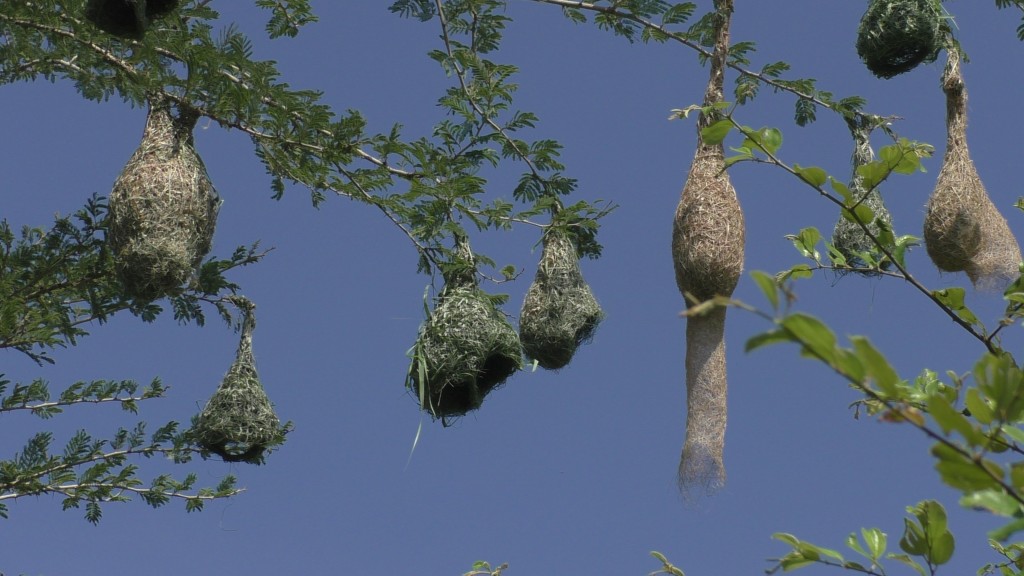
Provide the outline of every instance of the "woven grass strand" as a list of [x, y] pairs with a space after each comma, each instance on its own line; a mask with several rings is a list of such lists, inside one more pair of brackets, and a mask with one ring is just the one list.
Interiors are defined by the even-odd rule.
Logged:
[[193, 432], [197, 444], [202, 448], [218, 455], [228, 462], [262, 463], [266, 449], [283, 441], [283, 433], [280, 422], [258, 376], [252, 349], [252, 334], [255, 328], [254, 305], [246, 299], [237, 296], [235, 300], [244, 314], [240, 340], [235, 360], [216, 391], [196, 419]]
[[908, 71], [922, 63], [934, 61], [943, 47], [942, 10], [939, 0], [872, 0], [859, 23], [856, 45], [858, 54], [869, 70], [878, 77], [887, 79]]
[[[874, 160], [874, 154], [870, 142], [871, 125], [869, 119], [865, 117], [858, 119], [850, 117], [846, 120], [854, 142], [854, 152], [852, 156], [853, 173], [849, 186], [850, 193], [863, 204], [870, 208], [874, 215], [872, 222], [866, 224], [868, 229], [877, 239], [881, 230], [879, 225], [880, 221], [892, 228], [892, 217], [877, 186], [871, 190], [866, 190], [862, 183], [862, 179], [857, 172], [858, 167], [868, 164]], [[868, 253], [880, 255], [874, 242], [860, 225], [847, 219], [841, 215], [835, 225], [832, 236], [832, 244], [843, 256], [851, 267], [863, 267], [865, 263], [860, 254]]]
[[[733, 186], [725, 170], [723, 145], [705, 145], [698, 135], [698, 144], [674, 218], [672, 248], [677, 285], [682, 294], [700, 301], [719, 295], [728, 296], [734, 291], [743, 268], [745, 232], [744, 217]], [[702, 491], [709, 495], [725, 483], [723, 455], [727, 413], [726, 405], [727, 387], [724, 336], [725, 309], [721, 308], [687, 318], [686, 368], [687, 412], [686, 436], [678, 468], [678, 483], [684, 498], [690, 499]], [[710, 105], [723, 100], [724, 72], [729, 43], [729, 26], [733, 5], [731, 0], [717, 0], [716, 42], [704, 104]], [[707, 126], [713, 118], [702, 116], [697, 129]]]
[[542, 255], [533, 281], [526, 293], [521, 311], [519, 334], [525, 356], [537, 361], [538, 365], [549, 370], [557, 370], [568, 365], [579, 347], [591, 339], [604, 315], [603, 311], [583, 278], [576, 245], [566, 232], [552, 229], [544, 234]]
[[173, 293], [189, 280], [211, 248], [220, 200], [208, 176], [205, 166], [195, 149], [192, 134], [198, 115], [188, 109], [174, 117], [169, 100], [151, 100], [142, 141], [117, 178], [109, 199], [110, 222], [107, 240], [115, 257], [115, 266], [126, 292], [137, 299], [153, 300]]
[[485, 397], [522, 367], [522, 349], [518, 334], [489, 296], [478, 287], [473, 272], [473, 256], [466, 241], [460, 240], [456, 249], [460, 259], [470, 264], [445, 278], [445, 286], [438, 297], [435, 306], [422, 326], [414, 346], [407, 385], [419, 400], [421, 408], [446, 424], [448, 418], [461, 416], [480, 407]]
[[967, 91], [963, 80], [959, 56], [956, 49], [950, 49], [942, 81], [947, 103], [947, 142], [942, 166], [933, 192], [928, 201], [924, 226], [924, 235], [926, 250], [933, 263], [943, 272], [965, 271], [975, 287], [983, 290], [998, 289], [1018, 276], [1021, 254], [1019, 246], [1007, 223], [990, 198], [970, 156], [966, 138], [967, 118]]

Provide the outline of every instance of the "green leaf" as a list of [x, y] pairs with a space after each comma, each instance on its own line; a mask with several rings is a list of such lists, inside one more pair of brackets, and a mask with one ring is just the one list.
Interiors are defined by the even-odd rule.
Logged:
[[921, 576], [926, 576], [926, 571], [917, 561], [904, 554], [888, 554], [888, 558], [902, 563], [914, 569]]
[[892, 398], [898, 397], [897, 385], [902, 381], [886, 358], [863, 336], [854, 336], [850, 338], [854, 352], [867, 370], [867, 374], [886, 395]]
[[954, 408], [947, 399], [937, 394], [928, 397], [926, 404], [929, 413], [942, 430], [944, 434], [949, 435], [952, 430], [960, 433], [971, 446], [977, 446], [986, 442], [984, 435], [972, 425], [968, 419], [959, 411]]
[[704, 145], [714, 145], [722, 143], [734, 126], [730, 119], [722, 119], [714, 122], [701, 130], [701, 138]]
[[826, 183], [828, 177], [826, 171], [818, 167], [802, 167], [794, 163], [793, 168], [794, 172], [803, 180], [816, 188], [819, 188]]
[[750, 274], [757, 285], [771, 304], [773, 309], [778, 310], [779, 302], [778, 286], [774, 277], [762, 271], [754, 270]]
[[933, 456], [939, 459], [935, 466], [944, 482], [954, 488], [967, 492], [999, 488], [998, 481], [1003, 478], [1003, 471], [999, 465], [989, 460], [983, 459], [975, 460], [964, 455], [952, 447], [945, 444], [935, 444], [931, 451]]
[[745, 352], [749, 352], [767, 345], [783, 342], [794, 342], [793, 338], [788, 331], [780, 329], [775, 329], [754, 336], [748, 339], [745, 345]]
[[965, 304], [965, 289], [961, 287], [952, 287], [944, 289], [932, 291], [932, 295], [942, 304], [947, 307], [965, 321], [972, 325], [980, 325], [980, 321], [974, 314]]
[[794, 235], [787, 235], [786, 238], [790, 240], [793, 245], [802, 256], [818, 261], [821, 256], [816, 247], [821, 237], [820, 231], [813, 227], [808, 227], [800, 230], [798, 234]]
[[796, 341], [802, 344], [805, 352], [830, 364], [833, 362], [836, 352], [836, 337], [829, 328], [819, 320], [811, 316], [801, 313], [797, 313], [786, 317], [780, 323], [781, 327], [791, 334]]
[[1020, 503], [1013, 497], [1000, 489], [988, 489], [967, 494], [960, 499], [960, 505], [967, 508], [981, 509], [986, 510], [1000, 516], [1011, 517], [1020, 516], [1022, 511]]
[[867, 555], [871, 560], [876, 562], [885, 553], [887, 545], [887, 535], [879, 529], [875, 528], [868, 529], [864, 527], [861, 531], [862, 537], [870, 553]]
[[988, 533], [989, 538], [999, 541], [1005, 541], [1015, 534], [1024, 530], [1024, 517], [1013, 521], [997, 529], [993, 530]]

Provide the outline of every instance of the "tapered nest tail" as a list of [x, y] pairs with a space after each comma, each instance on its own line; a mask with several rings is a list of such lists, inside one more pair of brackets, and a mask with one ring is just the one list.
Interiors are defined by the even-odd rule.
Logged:
[[922, 63], [934, 61], [943, 47], [942, 9], [939, 0], [871, 0], [860, 21], [856, 43], [856, 51], [868, 69], [877, 77], [887, 79], [908, 71]]
[[521, 311], [519, 331], [524, 353], [545, 369], [556, 370], [567, 366], [581, 345], [590, 341], [604, 316], [601, 308], [584, 279], [579, 264], [579, 258], [575, 242], [564, 232], [553, 230], [546, 232], [543, 241], [543, 252], [533, 281], [527, 291]]
[[686, 365], [687, 407], [686, 436], [679, 464], [678, 477], [679, 488], [685, 499], [691, 500], [699, 496], [712, 494], [725, 485], [726, 475], [723, 457], [727, 416], [727, 383], [724, 335], [726, 308], [714, 308], [702, 315], [689, 317], [687, 323]]
[[959, 54], [951, 47], [943, 76], [942, 85], [947, 101], [947, 144], [942, 166], [933, 192], [928, 201], [924, 226], [924, 236], [927, 253], [938, 269], [948, 272], [965, 271], [975, 287], [984, 290], [999, 288], [1017, 277], [1021, 256], [1020, 248], [1006, 221], [990, 198], [970, 156], [966, 138], [967, 116], [967, 93], [961, 72]]
[[107, 240], [114, 256], [115, 268], [126, 292], [135, 298], [153, 300], [175, 292], [190, 279], [211, 248], [220, 204], [220, 200], [209, 178], [205, 166], [194, 147], [192, 131], [199, 116], [192, 110], [184, 109], [175, 117], [170, 100], [155, 96], [150, 102], [146, 125], [140, 145], [129, 159], [115, 182], [109, 198], [109, 222]]

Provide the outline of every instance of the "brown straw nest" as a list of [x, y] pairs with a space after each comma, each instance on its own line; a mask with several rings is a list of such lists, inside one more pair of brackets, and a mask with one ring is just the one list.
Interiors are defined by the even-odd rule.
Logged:
[[163, 99], [151, 100], [143, 140], [121, 172], [110, 195], [108, 241], [115, 258], [116, 269], [127, 293], [138, 299], [153, 300], [173, 293], [189, 280], [211, 247], [220, 200], [194, 147], [192, 130], [199, 116], [192, 110], [183, 110], [177, 117], [172, 114], [170, 101]]
[[525, 355], [546, 369], [557, 370], [569, 364], [580, 345], [590, 341], [604, 315], [601, 308], [584, 279], [580, 269], [576, 244], [566, 232], [550, 228], [544, 236], [542, 256], [533, 282], [528, 289], [521, 311], [519, 335]]
[[872, 0], [860, 21], [856, 43], [856, 50], [868, 69], [878, 77], [887, 79], [908, 71], [922, 63], [934, 61], [943, 47], [944, 34], [943, 27], [943, 10], [939, 0]]
[[437, 298], [434, 307], [421, 327], [411, 353], [412, 359], [405, 384], [416, 396], [422, 409], [446, 424], [448, 418], [460, 416], [480, 407], [486, 395], [500, 385], [511, 375], [522, 368], [522, 349], [518, 335], [493, 298], [479, 288], [476, 282], [474, 260], [466, 241], [462, 238], [456, 251], [456, 268], [445, 275], [445, 286]]
[[966, 140], [966, 118], [967, 92], [963, 81], [958, 52], [950, 48], [942, 83], [947, 102], [947, 146], [934, 191], [928, 201], [924, 226], [924, 238], [928, 255], [939, 270], [947, 272], [965, 271], [975, 287], [982, 289], [995, 289], [1018, 277], [1021, 258], [1020, 248], [1006, 221], [989, 197], [970, 156]]
[[85, 14], [86, 19], [105, 32], [120, 37], [137, 40], [141, 40], [152, 22], [167, 15], [178, 5], [180, 0], [89, 0], [86, 7]]
[[228, 462], [262, 463], [265, 453], [269, 448], [283, 443], [285, 432], [259, 379], [252, 350], [252, 333], [255, 327], [254, 306], [250, 301], [242, 297], [232, 297], [244, 315], [240, 341], [235, 360], [218, 388], [194, 422], [192, 432], [195, 441], [203, 449], [218, 455]]
[[[866, 264], [863, 255], [869, 255], [877, 262], [882, 256], [871, 235], [878, 239], [882, 225], [892, 228], [892, 216], [884, 202], [878, 187], [869, 190], [865, 189], [857, 172], [858, 167], [868, 164], [874, 160], [874, 154], [870, 143], [871, 121], [866, 118], [856, 119], [851, 117], [846, 119], [854, 141], [854, 151], [852, 159], [853, 175], [849, 185], [849, 189], [855, 201], [870, 208], [873, 214], [873, 220], [866, 224], [871, 236], [858, 224], [841, 215], [834, 227], [832, 238], [833, 247], [845, 258], [848, 265], [855, 268], [863, 268]], [[892, 264], [887, 261], [882, 264], [883, 269]]]
[[[677, 285], [689, 305], [718, 296], [730, 296], [736, 287], [743, 267], [745, 232], [744, 217], [734, 188], [725, 170], [724, 149], [721, 144], [707, 146], [698, 136], [698, 145], [674, 218], [672, 249]], [[687, 317], [686, 356], [687, 412], [686, 435], [678, 470], [679, 487], [685, 498], [691, 498], [698, 489], [710, 494], [726, 482], [723, 455], [727, 413], [727, 385], [724, 334], [726, 308], [717, 307]], [[728, 52], [732, 0], [716, 0], [716, 42], [704, 104], [708, 106], [722, 101], [725, 63]], [[706, 127], [713, 118], [702, 115], [698, 128]]]

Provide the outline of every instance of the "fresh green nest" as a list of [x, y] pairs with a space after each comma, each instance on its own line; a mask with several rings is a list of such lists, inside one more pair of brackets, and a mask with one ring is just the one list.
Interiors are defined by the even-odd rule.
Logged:
[[110, 194], [108, 242], [115, 257], [116, 269], [127, 293], [138, 299], [153, 300], [175, 292], [190, 279], [211, 247], [220, 200], [194, 147], [192, 130], [199, 116], [188, 109], [175, 118], [168, 100], [151, 101], [142, 142], [119, 175]]
[[[854, 140], [855, 147], [852, 159], [853, 175], [849, 188], [854, 198], [869, 208], [873, 214], [873, 220], [865, 225], [875, 238], [879, 237], [883, 225], [892, 228], [892, 217], [877, 186], [868, 192], [863, 186], [856, 169], [873, 161], [874, 157], [869, 138], [871, 127], [867, 120], [848, 119], [847, 122]], [[844, 216], [840, 216], [834, 227], [832, 238], [833, 247], [843, 256], [850, 267], [863, 269], [866, 263], [864, 256], [868, 255], [874, 260], [879, 261], [882, 255], [874, 241], [859, 224], [850, 220]], [[892, 264], [886, 261], [882, 263], [883, 270]]]
[[466, 240], [461, 237], [455, 251], [454, 265], [445, 276], [445, 286], [436, 300], [435, 306], [421, 327], [411, 354], [412, 358], [405, 384], [416, 396], [423, 410], [446, 423], [448, 418], [460, 416], [480, 407], [486, 395], [523, 367], [522, 350], [518, 334], [498, 306], [497, 301], [479, 288], [475, 280], [475, 260]]
[[944, 36], [942, 8], [938, 0], [872, 0], [861, 19], [856, 42], [857, 53], [870, 71], [878, 77], [887, 79], [908, 71], [922, 63], [934, 61], [943, 47]]
[[591, 339], [604, 314], [581, 273], [576, 246], [564, 232], [550, 231], [544, 236], [542, 256], [533, 282], [528, 290], [522, 307], [520, 319], [520, 337], [525, 355], [534, 360], [543, 368], [553, 370], [562, 368], [570, 362], [579, 346]]
[[283, 442], [285, 432], [262, 385], [258, 376], [252, 351], [252, 332], [255, 326], [252, 303], [242, 298], [236, 298], [245, 315], [240, 341], [235, 360], [217, 390], [194, 421], [192, 433], [196, 443], [203, 449], [218, 455], [228, 462], [262, 463], [266, 450]]
[[86, 19], [102, 30], [110, 34], [128, 39], [141, 40], [152, 22], [170, 13], [178, 4], [180, 0], [88, 0], [85, 13]]

